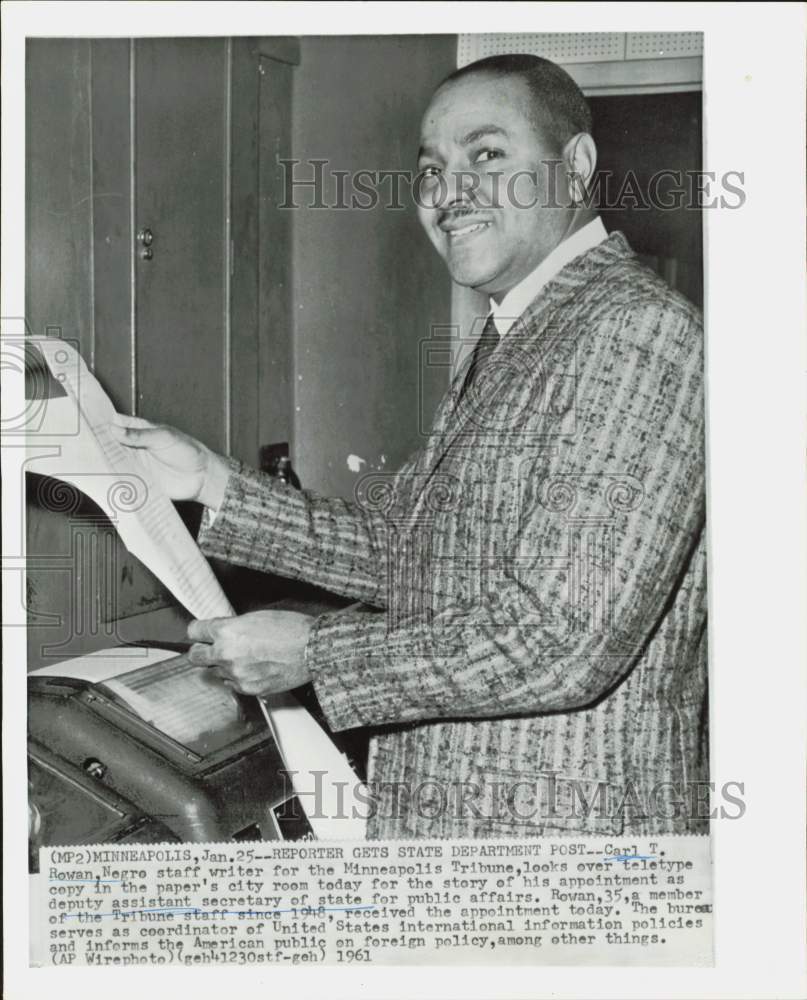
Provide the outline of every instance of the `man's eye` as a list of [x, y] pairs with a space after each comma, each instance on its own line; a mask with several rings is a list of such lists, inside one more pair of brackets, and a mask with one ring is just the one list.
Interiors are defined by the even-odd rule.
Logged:
[[473, 163], [484, 163], [504, 156], [504, 152], [500, 149], [486, 148], [479, 152], [475, 158]]
[[435, 165], [431, 165], [421, 168], [420, 175], [425, 178], [438, 176], [441, 172], [441, 168]]

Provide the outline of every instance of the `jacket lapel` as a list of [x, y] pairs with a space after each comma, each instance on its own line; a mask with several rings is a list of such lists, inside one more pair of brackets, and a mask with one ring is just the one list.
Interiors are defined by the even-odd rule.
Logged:
[[[545, 333], [560, 310], [591, 281], [601, 276], [606, 269], [635, 255], [621, 232], [614, 232], [606, 240], [569, 263], [548, 282], [515, 323], [495, 352], [505, 360], [508, 352], [528, 352], [534, 355], [536, 361], [554, 345], [555, 338], [544, 338]], [[460, 435], [468, 432], [472, 410], [460, 401], [460, 393], [465, 377], [466, 366], [462, 365], [456, 373], [435, 417], [435, 421], [423, 454], [422, 466], [421, 493], [428, 488], [430, 479], [439, 469], [447, 454]]]

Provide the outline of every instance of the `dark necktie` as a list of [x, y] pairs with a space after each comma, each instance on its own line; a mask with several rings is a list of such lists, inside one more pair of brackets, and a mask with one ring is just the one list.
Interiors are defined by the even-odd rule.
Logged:
[[458, 398], [461, 401], [469, 391], [481, 372], [484, 368], [491, 354], [500, 342], [500, 337], [497, 331], [492, 312], [488, 317], [480, 337], [474, 348], [469, 366]]

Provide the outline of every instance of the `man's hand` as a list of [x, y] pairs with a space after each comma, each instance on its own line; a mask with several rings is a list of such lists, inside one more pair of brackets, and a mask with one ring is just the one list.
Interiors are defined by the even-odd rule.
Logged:
[[196, 500], [211, 508], [217, 509], [222, 502], [229, 473], [225, 460], [195, 439], [169, 426], [153, 424], [141, 418], [116, 414], [115, 422], [109, 425], [114, 437], [124, 446], [139, 449], [153, 477], [170, 499], [177, 500]]
[[227, 683], [244, 694], [267, 695], [288, 691], [311, 680], [304, 662], [304, 652], [314, 617], [294, 612], [265, 610], [234, 617], [192, 621], [187, 629], [189, 638], [196, 641], [187, 654], [191, 662], [198, 665], [214, 666], [217, 674]]

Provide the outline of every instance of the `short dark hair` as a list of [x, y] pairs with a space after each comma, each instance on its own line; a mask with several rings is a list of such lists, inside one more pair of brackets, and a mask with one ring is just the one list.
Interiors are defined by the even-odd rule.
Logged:
[[559, 66], [544, 58], [528, 54], [503, 54], [488, 57], [468, 64], [449, 75], [440, 86], [451, 83], [472, 75], [483, 74], [498, 78], [513, 76], [519, 77], [527, 87], [533, 99], [533, 112], [536, 126], [561, 149], [570, 138], [579, 133], [592, 133], [592, 114], [583, 93], [569, 74]]

